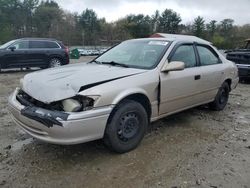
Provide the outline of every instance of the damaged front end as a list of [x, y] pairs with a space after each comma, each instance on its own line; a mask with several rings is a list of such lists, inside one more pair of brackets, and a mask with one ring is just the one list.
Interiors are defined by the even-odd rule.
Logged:
[[32, 106], [28, 106], [21, 110], [21, 114], [29, 118], [37, 121], [48, 127], [49, 128], [54, 126], [52, 125], [56, 125], [63, 126], [61, 122], [58, 119], [58, 118], [62, 120], [67, 120], [68, 115], [67, 113], [52, 111], [47, 110]]
[[30, 96], [22, 90], [18, 90], [18, 92], [16, 96], [17, 101], [24, 106], [25, 106], [21, 111], [22, 115], [39, 122], [48, 127], [48, 128], [53, 127], [53, 125], [63, 126], [62, 122], [60, 121], [65, 121], [68, 119], [69, 113], [74, 112], [79, 112], [89, 110], [93, 108], [95, 99], [97, 99], [97, 97], [93, 99], [93, 98], [82, 96], [76, 96], [72, 98], [50, 103], [51, 104], [46, 104], [37, 100]]
[[41, 102], [36, 100], [21, 90], [19, 90], [16, 96], [17, 101], [24, 106], [25, 106], [22, 110], [21, 108], [21, 113], [22, 115], [39, 122], [48, 127], [49, 128], [54, 126], [52, 125], [57, 125], [62, 126], [62, 123], [58, 120], [67, 120], [69, 114], [57, 110], [57, 107], [59, 110], [59, 106], [55, 105], [51, 105], [45, 104]]
[[9, 110], [12, 116], [13, 121], [28, 134], [40, 140], [55, 144], [68, 145], [82, 143], [102, 138], [103, 137], [107, 121], [114, 105], [99, 107], [94, 107], [96, 99], [97, 101], [99, 96], [84, 97], [86, 96], [77, 95], [71, 98], [46, 104], [45, 103], [35, 99], [19, 88], [18, 88], [9, 96]]

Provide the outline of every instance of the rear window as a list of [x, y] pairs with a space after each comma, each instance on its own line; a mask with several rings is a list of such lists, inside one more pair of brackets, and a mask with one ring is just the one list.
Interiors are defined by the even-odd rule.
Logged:
[[59, 48], [58, 44], [55, 42], [46, 41], [44, 42], [46, 47], [47, 48]]
[[210, 65], [219, 64], [220, 62], [219, 58], [217, 57], [218, 55], [217, 56], [213, 50], [212, 52], [212, 49], [210, 47], [206, 46], [197, 46], [197, 48], [200, 58], [200, 62], [202, 66]]
[[39, 48], [37, 49], [46, 48], [60, 48], [58, 44], [56, 42], [46, 41], [30, 41], [30, 48]]

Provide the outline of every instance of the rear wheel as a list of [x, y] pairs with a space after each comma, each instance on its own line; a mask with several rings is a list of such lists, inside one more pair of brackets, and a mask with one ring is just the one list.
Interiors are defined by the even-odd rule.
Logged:
[[148, 121], [147, 113], [143, 106], [139, 103], [131, 100], [125, 100], [115, 108], [107, 125], [105, 132], [104, 141], [107, 146], [112, 150], [119, 153], [124, 153], [132, 150], [136, 148], [142, 140], [147, 129]]
[[228, 83], [226, 82], [224, 82], [220, 88], [216, 96], [214, 101], [211, 103], [210, 104], [210, 108], [213, 110], [219, 111], [224, 109], [228, 101], [230, 89]]
[[49, 65], [50, 68], [62, 66], [62, 63], [61, 59], [57, 58], [52, 58], [51, 60], [50, 58]]

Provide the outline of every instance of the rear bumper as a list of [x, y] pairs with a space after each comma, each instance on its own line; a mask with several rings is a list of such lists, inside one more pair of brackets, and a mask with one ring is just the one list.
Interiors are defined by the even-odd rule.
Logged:
[[77, 113], [69, 113], [67, 120], [63, 120], [59, 118], [57, 119], [61, 124], [63, 126], [56, 125], [56, 124], [51, 127], [49, 127], [36, 120], [29, 118], [21, 114], [21, 110], [25, 108], [24, 106], [17, 101], [16, 96], [19, 90], [20, 89], [16, 89], [14, 93], [9, 97], [9, 111], [11, 112], [14, 122], [26, 132], [32, 136], [40, 140], [51, 143], [55, 144], [68, 145], [82, 143], [90, 141], [99, 139], [103, 137], [107, 121], [110, 114], [114, 106], [109, 106], [105, 107]]
[[238, 73], [240, 78], [250, 78], [250, 65], [244, 64], [236, 64], [238, 68]]
[[65, 57], [63, 59], [63, 65], [66, 65], [70, 63], [70, 60], [69, 55], [65, 55]]

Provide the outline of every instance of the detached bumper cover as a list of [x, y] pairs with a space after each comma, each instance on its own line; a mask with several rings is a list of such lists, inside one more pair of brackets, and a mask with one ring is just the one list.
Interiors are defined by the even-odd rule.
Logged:
[[41, 123], [50, 128], [51, 126], [52, 128], [54, 124], [55, 125], [63, 126], [62, 122], [56, 119], [59, 118], [65, 121], [68, 117], [70, 115], [62, 112], [55, 112], [44, 109], [39, 108], [32, 106], [28, 106], [21, 110], [21, 114], [29, 118], [37, 121]]
[[40, 140], [51, 143], [58, 144], [66, 145], [82, 143], [102, 138], [103, 137], [108, 118], [113, 108], [112, 105], [83, 112], [71, 113], [67, 113], [47, 110], [33, 106], [26, 106], [26, 107], [19, 102], [16, 97], [19, 90], [18, 87], [13, 94], [9, 98], [9, 110], [15, 123], [20, 126], [23, 130], [32, 136]]

